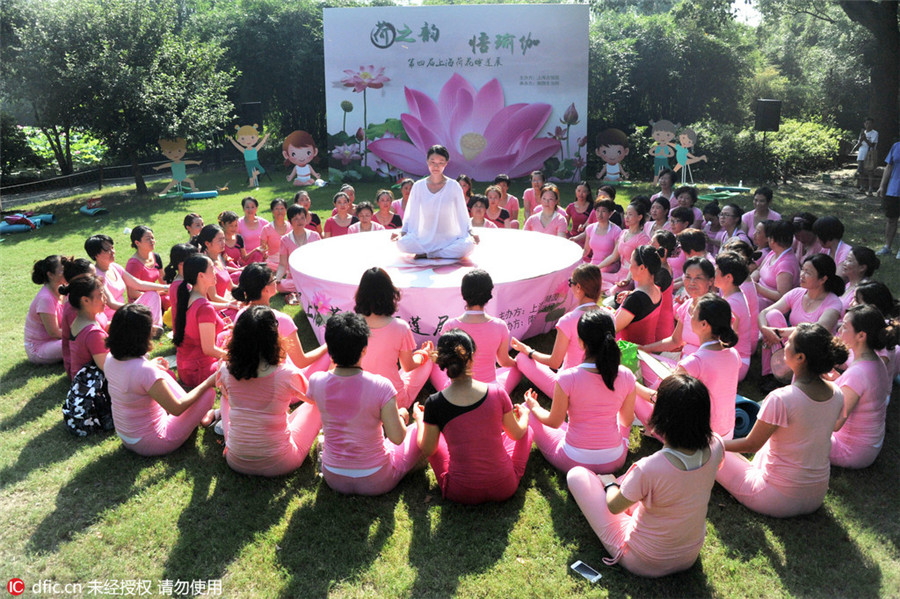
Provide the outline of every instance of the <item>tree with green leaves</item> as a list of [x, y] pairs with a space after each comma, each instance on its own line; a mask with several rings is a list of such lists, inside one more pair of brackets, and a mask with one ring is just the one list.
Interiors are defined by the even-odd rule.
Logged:
[[132, 163], [138, 194], [147, 191], [138, 163], [139, 157], [149, 151], [160, 138], [183, 137], [194, 143], [211, 142], [216, 132], [221, 131], [230, 120], [233, 107], [227, 96], [236, 74], [233, 68], [220, 68], [223, 49], [217, 41], [199, 41], [180, 28], [179, 3], [175, 0], [52, 0], [24, 5], [26, 16], [16, 34], [21, 46], [15, 57], [16, 90], [33, 104], [42, 130], [60, 127], [82, 126], [104, 141], [111, 152], [127, 158]]

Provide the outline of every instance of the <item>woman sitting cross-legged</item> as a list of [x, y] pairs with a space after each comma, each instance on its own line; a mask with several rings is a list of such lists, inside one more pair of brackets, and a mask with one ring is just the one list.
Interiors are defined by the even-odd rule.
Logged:
[[186, 386], [191, 387], [198, 385], [217, 370], [217, 361], [226, 355], [226, 351], [217, 345], [217, 340], [225, 327], [225, 322], [207, 298], [209, 290], [215, 286], [216, 276], [212, 261], [205, 255], [199, 254], [189, 257], [183, 264], [184, 280], [178, 288], [174, 324], [174, 332], [173, 341], [176, 347], [177, 366], [179, 377]]
[[671, 375], [660, 384], [657, 401], [650, 421], [653, 428], [664, 440], [663, 449], [638, 461], [619, 480], [608, 474], [598, 476], [586, 468], [576, 467], [569, 471], [567, 479], [569, 489], [592, 528], [612, 557], [603, 559], [609, 565], [618, 563], [634, 574], [647, 577], [658, 577], [688, 569], [697, 559], [705, 537], [707, 508], [716, 473], [723, 459], [723, 441], [710, 430], [710, 406], [708, 392], [701, 382], [687, 375]]
[[575, 466], [583, 466], [596, 473], [610, 473], [622, 467], [627, 456], [628, 440], [634, 416], [635, 378], [629, 369], [620, 365], [620, 351], [615, 339], [615, 329], [611, 316], [601, 311], [583, 312], [577, 323], [578, 340], [584, 351], [584, 362], [559, 373], [549, 412], [539, 405], [535, 392], [530, 390], [525, 394], [526, 404], [531, 412], [529, 427], [534, 431], [534, 440], [544, 457], [559, 470], [568, 471]]
[[491, 501], [503, 501], [514, 495], [525, 469], [530, 452], [533, 434], [528, 427], [528, 409], [522, 404], [514, 406], [506, 392], [498, 385], [484, 383], [473, 378], [472, 371], [476, 347], [471, 337], [464, 330], [454, 329], [444, 333], [438, 340], [436, 364], [445, 371], [451, 382], [447, 388], [429, 397], [424, 406], [417, 404], [413, 413], [418, 427], [418, 445], [429, 460], [444, 497], [460, 503], [475, 504]]
[[[474, 356], [472, 377], [476, 380], [486, 383], [497, 383], [509, 394], [522, 378], [515, 361], [509, 354], [509, 330], [507, 324], [501, 319], [487, 315], [483, 307], [492, 299], [493, 283], [489, 274], [481, 269], [475, 269], [463, 276], [460, 291], [465, 304], [465, 311], [463, 315], [448, 320], [444, 326], [444, 330], [461, 329], [471, 336], [479, 349]], [[443, 389], [450, 383], [448, 375], [435, 365], [432, 369], [430, 379], [437, 391]]]
[[377, 495], [387, 493], [397, 485], [401, 478], [415, 466], [421, 456], [416, 440], [416, 427], [405, 424], [409, 417], [406, 408], [397, 408], [396, 393], [389, 379], [362, 370], [361, 361], [367, 351], [369, 329], [363, 316], [348, 312], [341, 312], [327, 320], [325, 330], [325, 340], [330, 355], [336, 366], [333, 371], [315, 373], [310, 378], [307, 396], [315, 402], [320, 412], [324, 436], [324, 448], [322, 454], [322, 473], [327, 484], [335, 491], [346, 494]]
[[164, 359], [151, 360], [146, 355], [151, 348], [152, 314], [149, 308], [140, 304], [127, 304], [117, 311], [111, 320], [107, 342], [109, 354], [105, 362], [105, 374], [108, 381], [113, 419], [116, 431], [127, 449], [144, 456], [165, 455], [179, 448], [199, 425], [211, 423], [212, 418], [211, 410], [215, 401], [214, 374], [190, 391], [186, 393], [173, 377]]
[[[756, 422], [747, 437], [724, 442], [727, 453], [722, 467], [715, 479], [738, 501], [753, 511], [775, 517], [788, 517], [812, 513], [822, 505], [829, 484], [831, 435], [844, 407], [842, 392], [836, 385], [823, 380], [822, 376], [847, 359], [848, 353], [844, 345], [820, 324], [801, 323], [792, 332], [785, 347], [785, 362], [794, 374], [792, 385], [775, 390], [766, 397]], [[752, 463], [739, 453], [755, 453]]]
[[225, 458], [230, 467], [239, 472], [252, 475], [276, 476], [288, 473], [298, 468], [306, 457], [321, 427], [321, 420], [316, 405], [304, 403], [291, 412], [290, 405], [302, 401], [309, 402], [306, 396], [307, 382], [300, 369], [288, 360], [279, 333], [279, 321], [269, 307], [256, 305], [245, 310], [236, 321], [228, 348], [228, 357], [219, 365], [217, 383], [222, 392], [222, 418], [226, 443]]
[[518, 352], [515, 361], [519, 371], [547, 396], [553, 397], [557, 376], [553, 369], [570, 369], [583, 362], [584, 349], [578, 339], [577, 328], [580, 317], [586, 312], [600, 309], [597, 302], [600, 294], [602, 276], [600, 268], [593, 264], [582, 264], [575, 268], [569, 280], [569, 287], [576, 304], [575, 308], [561, 317], [555, 327], [556, 335], [553, 348], [550, 354], [539, 353], [513, 336], [511, 346]]

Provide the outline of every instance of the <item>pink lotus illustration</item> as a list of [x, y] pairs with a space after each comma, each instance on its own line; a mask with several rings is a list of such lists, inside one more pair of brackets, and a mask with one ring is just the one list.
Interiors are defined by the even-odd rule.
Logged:
[[346, 87], [354, 87], [353, 91], [358, 93], [363, 91], [368, 88], [379, 89], [383, 87], [385, 83], [390, 81], [390, 78], [384, 76], [384, 67], [380, 67], [377, 71], [374, 65], [360, 66], [359, 71], [347, 70], [343, 72], [348, 76], [340, 81]]
[[322, 292], [317, 292], [313, 295], [312, 302], [313, 300], [313, 305], [317, 313], [322, 314], [329, 312], [331, 307], [328, 301], [328, 298], [326, 294]]
[[435, 144], [445, 145], [452, 156], [444, 174], [452, 178], [464, 173], [479, 181], [492, 180], [497, 173], [506, 173], [511, 177], [519, 177], [543, 166], [544, 161], [560, 150], [560, 140], [537, 137], [552, 112], [552, 106], [542, 103], [505, 105], [504, 95], [498, 79], [492, 79], [477, 91], [462, 75], [454, 74], [443, 86], [436, 101], [421, 91], [405, 88], [409, 112], [401, 114], [401, 121], [412, 143], [397, 139], [381, 139], [371, 142], [368, 147], [374, 154], [403, 171], [415, 175], [427, 175], [425, 156], [428, 149]]
[[346, 166], [352, 162], [361, 159], [360, 149], [359, 144], [355, 143], [353, 144], [344, 144], [337, 146], [332, 150], [331, 154], [333, 158], [340, 161], [343, 166]]

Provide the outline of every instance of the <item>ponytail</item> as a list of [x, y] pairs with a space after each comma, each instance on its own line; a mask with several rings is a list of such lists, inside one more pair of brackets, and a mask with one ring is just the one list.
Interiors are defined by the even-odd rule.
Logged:
[[191, 256], [184, 261], [184, 282], [178, 288], [177, 296], [176, 313], [173, 341], [176, 346], [180, 346], [184, 339], [186, 325], [188, 305], [191, 289], [188, 288], [196, 285], [198, 275], [206, 271], [210, 264], [210, 259], [204, 255], [197, 254]]
[[584, 313], [579, 319], [577, 326], [577, 332], [585, 348], [585, 361], [593, 361], [608, 389], [613, 390], [621, 359], [621, 353], [615, 338], [615, 326], [611, 317], [603, 311], [592, 310]]
[[164, 280], [170, 284], [174, 281], [178, 274], [178, 267], [188, 258], [198, 253], [196, 246], [185, 243], [173, 246], [170, 251], [170, 263], [165, 267], [164, 274]]
[[731, 325], [732, 314], [731, 307], [725, 299], [710, 293], [700, 298], [696, 307], [698, 320], [707, 322], [711, 328], [712, 335], [725, 347], [732, 347], [737, 343], [738, 337]]

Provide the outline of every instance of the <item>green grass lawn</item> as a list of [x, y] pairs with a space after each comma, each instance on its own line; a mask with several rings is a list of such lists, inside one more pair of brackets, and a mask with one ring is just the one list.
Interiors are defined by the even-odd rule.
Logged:
[[[0, 533], [0, 579], [22, 578], [28, 591], [41, 580], [84, 585], [71, 595], [90, 596], [89, 581], [149, 580], [152, 596], [163, 581], [219, 581], [225, 597], [597, 597], [900, 597], [898, 403], [890, 405], [884, 449], [874, 466], [859, 472], [834, 468], [824, 507], [809, 516], [780, 521], [749, 512], [716, 485], [710, 503], [705, 544], [698, 562], [688, 571], [656, 581], [639, 579], [618, 567], [603, 567], [605, 552], [565, 488], [565, 479], [534, 450], [518, 493], [504, 504], [467, 507], [443, 501], [430, 470], [413, 471], [392, 493], [376, 498], [345, 497], [332, 492], [317, 475], [310, 459], [293, 475], [269, 480], [231, 472], [222, 456], [223, 440], [210, 431], [200, 431], [179, 450], [164, 458], [142, 458], [125, 450], [116, 435], [76, 440], [63, 429], [60, 408], [68, 386], [61, 366], [43, 367], [27, 363], [22, 345], [24, 317], [37, 288], [29, 279], [33, 260], [52, 253], [83, 255], [83, 241], [94, 232], [115, 238], [120, 265], [131, 254], [125, 228], [143, 224], [152, 227], [165, 260], [170, 246], [187, 238], [180, 221], [187, 212], [197, 212], [210, 224], [222, 209], [240, 210], [244, 181], [243, 168], [197, 176], [201, 190], [230, 181], [232, 190], [212, 199], [186, 202], [134, 196], [133, 191], [119, 189], [103, 193], [110, 215], [89, 218], [76, 212], [86, 196], [32, 205], [31, 210], [55, 212], [60, 222], [31, 233], [8, 236], [0, 245]], [[877, 199], [850, 194], [851, 187], [800, 184], [777, 188], [774, 209], [787, 214], [802, 210], [840, 215], [848, 229], [846, 240], [880, 248], [883, 222]], [[260, 199], [262, 217], [274, 196], [290, 199], [296, 189], [275, 175], [251, 194]], [[569, 573], [569, 564], [579, 558], [603, 572], [602, 580], [593, 585]], [[628, 464], [659, 449], [658, 442], [641, 438], [635, 428]], [[324, 219], [330, 212], [333, 186], [312, 190], [313, 207]], [[898, 292], [899, 261], [889, 257], [877, 276]], [[302, 313], [297, 320], [305, 347], [316, 343]], [[745, 396], [760, 399], [753, 374], [739, 389]], [[376, 186], [360, 183], [356, 200], [372, 199]], [[573, 199], [575, 185], [562, 185], [564, 205]], [[532, 340], [541, 349], [551, 348], [551, 334]], [[275, 307], [296, 315], [300, 308], [274, 300]], [[625, 189], [624, 196], [650, 191], [646, 184]], [[174, 354], [172, 344], [165, 340], [155, 355]], [[520, 181], [510, 190], [520, 196], [527, 183]], [[522, 385], [513, 398], [521, 401]]]

